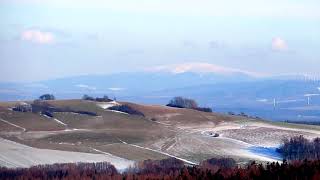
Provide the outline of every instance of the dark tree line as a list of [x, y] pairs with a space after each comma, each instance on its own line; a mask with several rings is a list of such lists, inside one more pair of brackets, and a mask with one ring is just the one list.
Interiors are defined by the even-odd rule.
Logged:
[[215, 166], [219, 168], [232, 168], [237, 166], [236, 161], [234, 159], [230, 158], [212, 158], [207, 160], [206, 160], [201, 163], [201, 166], [208, 167], [213, 167]]
[[48, 102], [39, 100], [35, 100], [31, 105], [33, 114], [34, 113], [37, 113], [46, 115], [50, 117], [52, 117], [54, 116], [54, 112], [71, 112], [75, 113], [88, 115], [92, 116], [96, 116], [98, 115], [94, 112], [86, 111], [81, 111], [72, 109], [68, 107], [60, 108], [50, 105]]
[[145, 115], [141, 112], [127, 105], [116, 105], [118, 106], [113, 106], [108, 108], [109, 110], [113, 110], [122, 112], [127, 113], [131, 115], [136, 115], [143, 116]]
[[319, 127], [320, 123], [319, 121], [291, 121], [287, 120], [284, 122], [289, 123], [301, 124], [314, 125], [318, 125]]
[[91, 96], [84, 94], [86, 95], [83, 95], [82, 99], [85, 100], [93, 101], [102, 102], [110, 102], [113, 100], [108, 97], [109, 96], [104, 95], [103, 97], [97, 97], [95, 98]]
[[40, 96], [39, 99], [40, 100], [55, 100], [55, 96], [52, 94], [44, 94]]
[[68, 179], [72, 180], [81, 179], [111, 179], [109, 178], [120, 176], [115, 167], [109, 163], [105, 162], [100, 163], [82, 163], [74, 164], [70, 163], [66, 164], [41, 165], [40, 165], [29, 168], [22, 169], [24, 168], [14, 169], [0, 168], [0, 179], [6, 180], [15, 179], [42, 179], [46, 180], [51, 179]]
[[320, 138], [316, 138], [312, 140], [307, 139], [302, 136], [296, 136], [289, 139], [284, 139], [282, 145], [278, 148], [278, 152], [282, 154], [285, 159], [290, 160], [296, 160], [311, 159], [315, 159], [320, 160]]
[[[136, 179], [160, 179], [201, 180], [214, 179], [221, 180], [225, 179], [232, 180], [269, 180], [273, 179], [280, 180], [285, 180], [312, 179], [316, 180], [320, 179], [320, 160], [310, 161], [306, 160], [300, 161], [277, 163], [260, 164], [252, 163], [244, 167], [233, 166], [233, 162], [228, 159], [219, 160], [217, 159], [205, 161], [207, 163], [202, 163], [198, 166], [187, 166], [179, 160], [172, 158], [168, 159], [155, 161], [148, 160], [141, 163], [121, 174], [110, 163], [94, 163], [66, 164], [60, 164], [37, 166], [24, 169], [16, 169], [0, 168], [0, 179], [6, 180], [13, 179], [51, 179], [86, 180], [93, 179], [97, 180], [108, 179], [113, 179], [118, 180], [127, 179], [131, 180]], [[220, 167], [216, 165], [225, 162], [230, 165], [224, 167]]]
[[173, 97], [175, 98], [171, 99], [167, 105], [168, 106], [182, 108], [187, 108], [191, 109], [199, 107], [198, 106], [197, 102], [195, 100], [181, 97]]
[[212, 109], [207, 107], [199, 107], [197, 102], [195, 100], [182, 97], [173, 97], [175, 98], [171, 99], [167, 105], [167, 106], [171, 107], [182, 108], [192, 109], [205, 112], [212, 112]]

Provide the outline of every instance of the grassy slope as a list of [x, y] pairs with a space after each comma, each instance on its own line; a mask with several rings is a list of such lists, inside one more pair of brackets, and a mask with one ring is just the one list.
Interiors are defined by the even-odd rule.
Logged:
[[[36, 114], [28, 113], [13, 112], [7, 109], [16, 103], [13, 102], [9, 103], [0, 103], [0, 117], [10, 122], [18, 125], [27, 129], [27, 132], [22, 132], [18, 129], [0, 121], [0, 136], [34, 147], [83, 152], [100, 153], [93, 150], [93, 148], [132, 160], [157, 159], [168, 157], [167, 155], [154, 151], [143, 149], [144, 146], [156, 150], [192, 160], [197, 161], [214, 156], [231, 156], [240, 159], [250, 159], [249, 155], [244, 157], [237, 150], [247, 147], [240, 142], [221, 138], [215, 139], [202, 135], [201, 131], [209, 129], [219, 128], [225, 126], [233, 128], [237, 128], [245, 124], [254, 123], [258, 123], [287, 128], [320, 130], [318, 126], [282, 123], [276, 123], [236, 116], [231, 116], [214, 113], [209, 113], [186, 109], [181, 109], [155, 105], [140, 105], [132, 103], [122, 102], [144, 113], [145, 117], [129, 115], [105, 110], [97, 106], [95, 102], [79, 100], [60, 100], [56, 101], [47, 101], [50, 105], [61, 108], [67, 108], [77, 111], [89, 111], [98, 114], [98, 116], [93, 116], [71, 113], [54, 113], [54, 117], [67, 125], [66, 127], [52, 120]], [[254, 134], [256, 139], [265, 139], [264, 134], [256, 130], [244, 129], [238, 132], [246, 136], [250, 136], [249, 130]], [[239, 138], [232, 130], [226, 130], [221, 131], [237, 140], [252, 142], [249, 138], [243, 137]], [[66, 129], [82, 129], [84, 130], [66, 131], [62, 131]], [[133, 146], [138, 144], [141, 148]], [[123, 141], [129, 144], [125, 144], [121, 141]]]

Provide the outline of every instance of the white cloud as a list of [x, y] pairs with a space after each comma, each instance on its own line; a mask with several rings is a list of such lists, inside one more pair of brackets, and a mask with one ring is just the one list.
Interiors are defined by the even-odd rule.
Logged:
[[186, 63], [180, 64], [168, 65], [158, 66], [147, 69], [147, 70], [152, 71], [160, 72], [161, 71], [170, 72], [175, 74], [186, 73], [184, 72], [204, 73], [215, 73], [225, 75], [229, 75], [233, 74], [240, 73], [246, 74], [252, 76], [261, 76], [261, 74], [253, 72], [238, 69], [234, 68], [225, 67], [213, 64], [205, 63], [191, 62], [193, 63]]
[[77, 87], [88, 90], [93, 90], [93, 91], [97, 89], [98, 88], [87, 85], [83, 84], [77, 84], [79, 85], [74, 85]]
[[272, 43], [271, 45], [273, 50], [278, 51], [286, 51], [288, 50], [288, 46], [286, 41], [283, 39], [279, 37], [275, 37], [274, 39], [273, 37]]
[[112, 88], [108, 88], [109, 90], [114, 91], [121, 91], [125, 89], [123, 88], [111, 87]]
[[260, 102], [268, 102], [268, 99], [258, 99], [255, 101]]
[[28, 29], [30, 30], [26, 30], [21, 33], [21, 40], [28, 41], [35, 43], [42, 44], [50, 44], [54, 42], [55, 41], [55, 37], [53, 33], [49, 32], [41, 31], [42, 30]]

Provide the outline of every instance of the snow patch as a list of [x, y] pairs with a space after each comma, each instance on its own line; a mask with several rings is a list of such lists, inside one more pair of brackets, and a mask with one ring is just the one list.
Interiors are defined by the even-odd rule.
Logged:
[[60, 124], [62, 124], [62, 125], [66, 126], [68, 125], [59, 120], [55, 118], [53, 118], [53, 120]]
[[101, 107], [103, 109], [107, 109], [114, 106], [120, 105], [121, 104], [115, 101], [113, 101], [109, 102], [97, 103], [97, 106]]
[[62, 130], [67, 132], [72, 131], [92, 131], [89, 129], [80, 129], [74, 128], [72, 129], [68, 129]]
[[113, 110], [107, 110], [109, 111], [123, 114], [129, 115], [129, 114], [121, 111]]
[[73, 143], [59, 142], [61, 143], [57, 143], [60, 145], [76, 145]]
[[129, 160], [125, 159], [106, 153], [97, 154], [89, 153], [76, 152], [55, 150], [41, 149], [35, 148], [14, 142], [6, 139], [0, 138], [0, 166], [4, 166], [10, 168], [16, 168], [21, 167], [23, 168], [43, 164], [66, 163], [89, 162], [87, 163], [104, 162], [108, 162], [115, 166], [120, 172], [134, 165], [134, 161]]
[[42, 114], [42, 116], [44, 116], [46, 118], [50, 119], [52, 118], [46, 115], [47, 114]]

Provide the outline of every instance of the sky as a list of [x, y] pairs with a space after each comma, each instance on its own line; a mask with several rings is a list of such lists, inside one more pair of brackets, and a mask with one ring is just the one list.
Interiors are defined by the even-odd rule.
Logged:
[[198, 69], [214, 69], [218, 67], [264, 75], [299, 74], [320, 74], [320, 0], [314, 0], [208, 0], [59, 0], [0, 0], [0, 81], [21, 82], [34, 81], [89, 74], [105, 74], [142, 71], [164, 67], [194, 66]]

